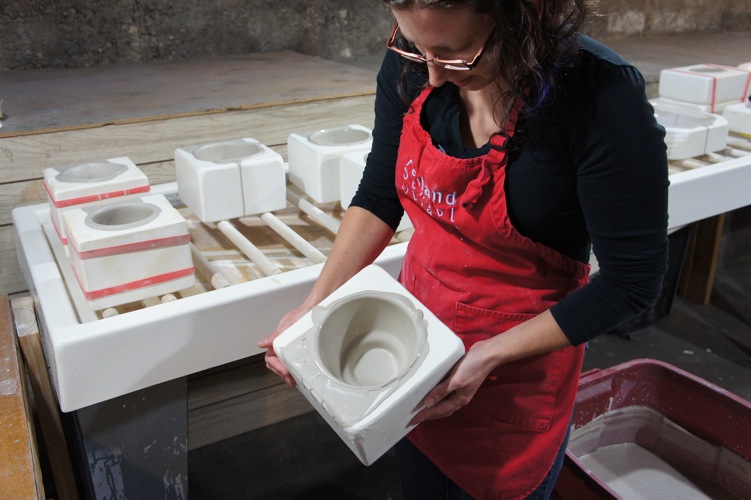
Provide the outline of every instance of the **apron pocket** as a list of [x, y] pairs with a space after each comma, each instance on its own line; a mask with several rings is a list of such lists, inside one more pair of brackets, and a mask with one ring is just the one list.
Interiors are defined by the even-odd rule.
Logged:
[[[544, 431], [549, 429], [553, 419], [558, 388], [562, 381], [562, 367], [565, 354], [562, 350], [552, 352], [508, 363], [493, 370], [474, 397], [470, 405], [478, 411], [490, 414], [500, 421], [513, 426], [529, 430]], [[506, 312], [478, 308], [457, 302], [456, 306], [455, 331], [465, 342], [467, 348], [476, 341], [487, 339], [504, 332], [534, 317], [536, 314]]]

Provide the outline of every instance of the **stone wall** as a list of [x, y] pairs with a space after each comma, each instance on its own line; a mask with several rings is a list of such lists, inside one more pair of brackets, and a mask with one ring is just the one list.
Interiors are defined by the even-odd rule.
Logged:
[[[0, 70], [54, 67], [83, 67], [117, 63], [162, 61], [251, 52], [289, 50], [329, 59], [342, 60], [372, 55], [381, 51], [391, 23], [390, 15], [376, 0], [0, 0]], [[601, 38], [658, 34], [751, 29], [751, 0], [601, 0], [585, 31]]]

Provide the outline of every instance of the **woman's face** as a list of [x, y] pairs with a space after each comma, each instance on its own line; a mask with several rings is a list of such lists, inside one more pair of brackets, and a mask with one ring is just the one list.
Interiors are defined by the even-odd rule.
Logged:
[[[428, 59], [462, 59], [470, 62], [486, 42], [496, 24], [489, 15], [476, 13], [468, 9], [418, 8], [406, 10], [402, 9], [392, 11], [399, 25], [402, 35], [416, 46], [420, 53]], [[446, 82], [451, 82], [462, 90], [471, 91], [481, 90], [493, 82], [493, 69], [484, 54], [477, 65], [470, 71], [450, 70], [429, 62], [427, 64], [430, 86], [439, 87]]]

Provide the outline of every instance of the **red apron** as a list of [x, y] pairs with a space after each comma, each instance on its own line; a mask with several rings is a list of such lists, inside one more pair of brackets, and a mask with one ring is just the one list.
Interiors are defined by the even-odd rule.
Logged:
[[[467, 349], [475, 342], [500, 334], [550, 308], [553, 304], [587, 282], [590, 267], [519, 234], [510, 223], [505, 196], [504, 136], [493, 136], [489, 154], [473, 159], [455, 159], [438, 150], [420, 123], [422, 108], [431, 91], [429, 87], [412, 103], [412, 110], [405, 116], [396, 170], [396, 182], [402, 203], [415, 228], [400, 273], [400, 282], [459, 336]], [[492, 372], [468, 405], [446, 418], [423, 422], [409, 434], [410, 440], [452, 480], [476, 498], [517, 498], [529, 495], [545, 478], [563, 441], [572, 412], [585, 346], [568, 348], [503, 365]]]

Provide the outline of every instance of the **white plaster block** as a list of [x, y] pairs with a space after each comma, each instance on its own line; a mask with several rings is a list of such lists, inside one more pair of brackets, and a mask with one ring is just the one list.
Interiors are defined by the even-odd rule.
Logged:
[[686, 159], [721, 150], [726, 147], [729, 129], [727, 120], [721, 116], [702, 112], [687, 107], [666, 105], [653, 102], [656, 120], [666, 129], [667, 154], [669, 159], [674, 160]]
[[[367, 158], [369, 152], [356, 151], [348, 153], [342, 156], [339, 164], [340, 168], [339, 172], [340, 186], [340, 204], [345, 211], [349, 206], [356, 192], [363, 175]], [[405, 213], [401, 220], [399, 225], [396, 230], [397, 232], [413, 228], [410, 218]]]
[[725, 102], [739, 102], [745, 100], [745, 94], [748, 90], [751, 79], [751, 72], [742, 69], [711, 64], [699, 64], [695, 65], [661, 70], [658, 93], [662, 97], [698, 104], [703, 104], [712, 106], [711, 112], [716, 112], [714, 105]]
[[663, 97], [659, 97], [652, 100], [652, 102], [671, 106], [677, 106], [684, 107], [705, 113], [716, 114], [722, 114], [726, 107], [738, 103], [737, 99], [730, 101], [721, 102], [712, 104], [702, 104], [692, 103]]
[[288, 148], [289, 180], [314, 200], [319, 203], [335, 202], [340, 199], [339, 161], [343, 155], [355, 151], [367, 154], [370, 150], [372, 143], [372, 137], [369, 129], [359, 125], [351, 125], [343, 127], [324, 129], [308, 133], [293, 133], [288, 136]]
[[81, 289], [91, 308], [97, 310], [180, 290], [192, 286], [194, 282], [194, 272], [190, 247], [190, 238], [185, 220], [163, 195], [148, 195], [139, 199], [86, 208], [73, 208], [64, 213], [64, 225], [69, 238], [71, 263]]
[[52, 223], [63, 245], [67, 245], [67, 237], [64, 232], [62, 214], [66, 210], [72, 207], [82, 208], [98, 204], [113, 202], [140, 196], [149, 192], [150, 188], [146, 175], [127, 156], [60, 167], [45, 168], [43, 172], [44, 184], [50, 207]]
[[286, 181], [283, 159], [279, 154], [254, 139], [244, 138], [239, 139], [185, 147], [176, 149], [175, 154], [176, 175], [179, 193], [182, 200], [202, 221], [218, 221], [282, 209], [286, 207]]
[[[275, 339], [273, 348], [294, 378], [298, 388], [353, 452], [366, 466], [373, 463], [411, 430], [410, 421], [421, 408], [421, 400], [445, 375], [465, 352], [461, 340], [385, 271], [377, 266], [369, 266], [352, 278], [318, 306]], [[390, 305], [381, 309], [368, 301], [373, 299], [373, 293], [381, 295]], [[422, 323], [423, 330], [413, 336], [405, 324]], [[395, 346], [391, 337], [411, 340]], [[408, 304], [405, 312], [397, 305], [401, 302]]]
[[723, 112], [723, 117], [728, 121], [730, 131], [747, 136], [751, 137], [751, 98], [744, 103], [739, 103], [731, 105], [725, 108]]

